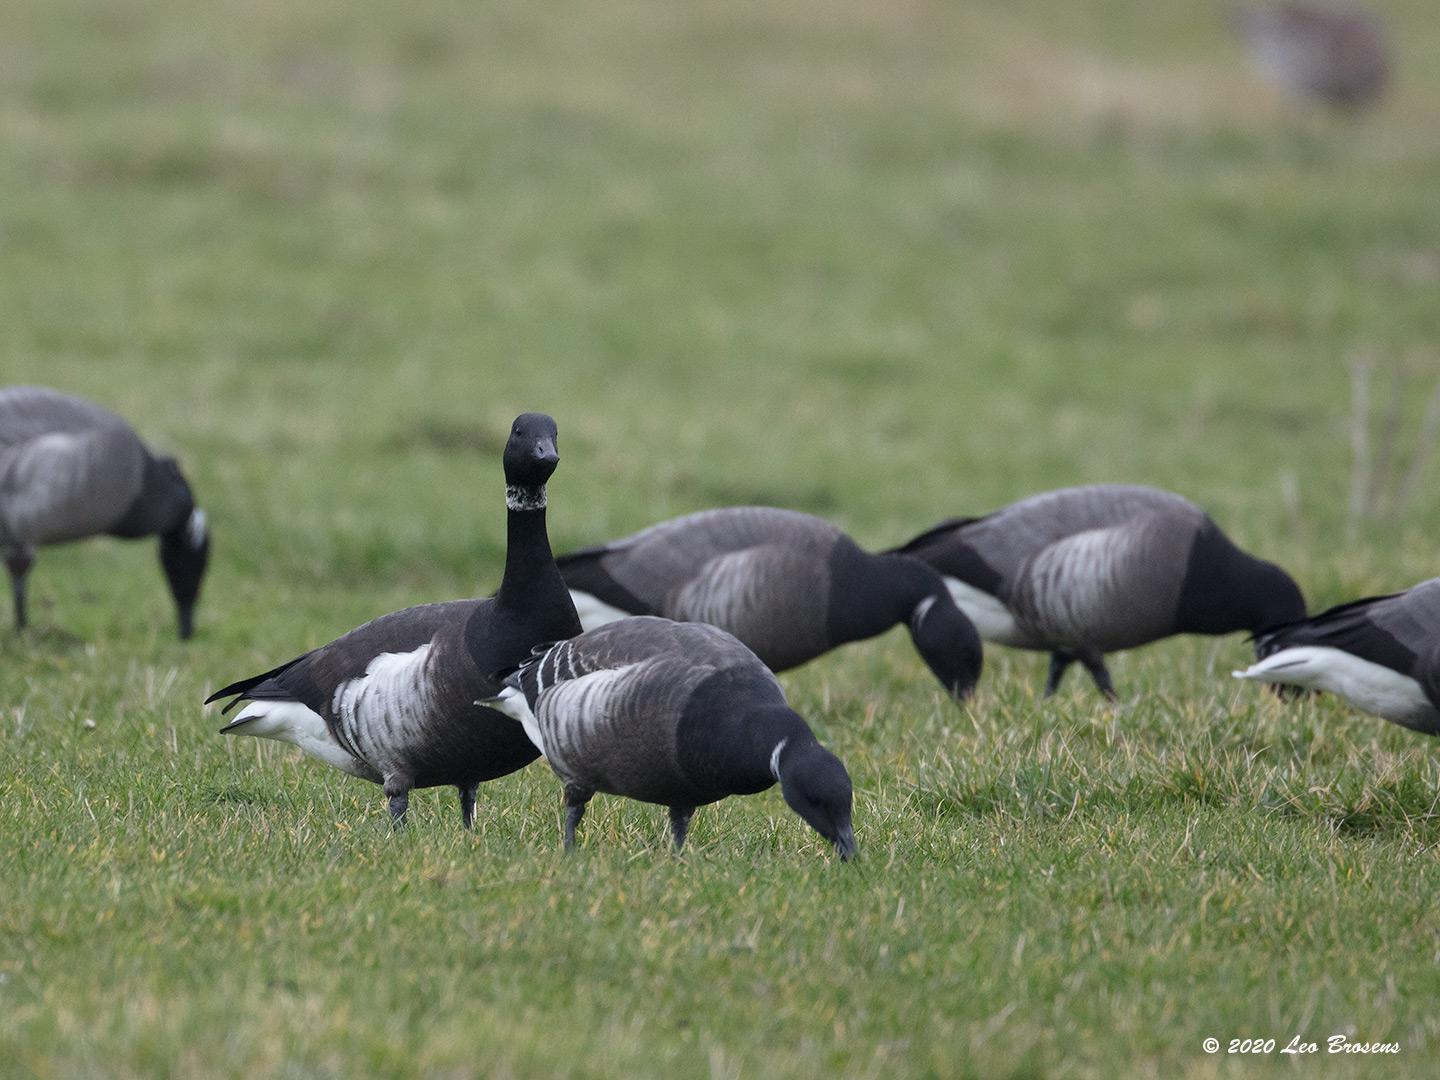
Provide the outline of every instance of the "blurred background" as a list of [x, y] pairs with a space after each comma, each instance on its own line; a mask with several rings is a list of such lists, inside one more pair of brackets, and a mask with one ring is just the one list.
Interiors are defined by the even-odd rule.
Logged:
[[[493, 583], [502, 545], [496, 451], [515, 412], [543, 408], [559, 418], [563, 463], [552, 489], [557, 548], [598, 540], [689, 509], [735, 502], [767, 502], [829, 515], [871, 545], [896, 542], [945, 515], [978, 513], [1041, 488], [1106, 479], [1157, 483], [1202, 501], [1244, 544], [1289, 564], [1319, 598], [1432, 575], [1436, 469], [1419, 457], [1440, 356], [1440, 23], [1430, 0], [1382, 0], [1367, 7], [1388, 29], [1394, 79], [1379, 100], [1345, 112], [1285, 92], [1257, 66], [1227, 5], [1169, 0], [846, 2], [389, 3], [359, 0], [214, 5], [136, 0], [11, 0], [0, 14], [0, 375], [96, 397], [185, 461], [220, 537], [210, 608], [252, 605], [296, 575], [378, 584], [387, 594], [337, 612], [334, 591], [318, 599], [332, 629], [385, 604], [453, 595]], [[1384, 552], [1340, 543], [1383, 534]]]
[[458, 830], [451, 791], [420, 792], [406, 833], [393, 836], [376, 789], [256, 740], [221, 740], [203, 695], [399, 607], [493, 590], [505, 549], [499, 450], [517, 412], [542, 408], [558, 418], [562, 461], [549, 489], [556, 549], [597, 542], [692, 509], [757, 501], [826, 515], [872, 548], [1054, 486], [1110, 480], [1158, 484], [1200, 501], [1242, 547], [1287, 566], [1316, 608], [1440, 574], [1440, 32], [1435, 0], [1378, 0], [1339, 38], [1294, 15], [1256, 23], [1211, 0], [630, 0], [466, 4], [448, 0], [5, 0], [0, 5], [0, 381], [48, 384], [110, 405], [186, 466], [216, 541], [194, 641], [180, 645], [151, 544], [94, 541], [44, 551], [31, 578], [32, 632], [15, 636], [0, 615], [0, 861], [16, 883], [0, 905], [0, 1068], [38, 1076], [780, 1075], [1041, 1077], [1229, 1076], [1234, 1062], [1201, 1053], [1202, 1037], [1352, 1035], [1404, 1043], [1397, 1067], [1423, 1077], [1440, 1033], [1435, 744], [1324, 697], [1285, 705], [1224, 675], [1254, 654], [1241, 637], [1176, 639], [1114, 659], [1125, 703], [1106, 709], [1082, 678], [1041, 702], [1042, 656], [992, 648], [978, 697], [957, 710], [897, 631], [785, 675], [786, 693], [855, 775], [862, 860], [836, 867], [773, 792], [703, 813], [685, 859], [670, 857], [655, 807], [597, 799], [577, 859], [556, 852], [556, 781], [540, 766], [485, 787], [475, 833]]

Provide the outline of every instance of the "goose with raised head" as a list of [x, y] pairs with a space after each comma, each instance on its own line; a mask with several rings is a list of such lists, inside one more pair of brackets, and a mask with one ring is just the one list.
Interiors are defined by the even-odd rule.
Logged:
[[382, 785], [395, 822], [404, 821], [411, 789], [450, 784], [458, 788], [464, 826], [472, 824], [477, 784], [520, 769], [539, 755], [521, 727], [508, 717], [480, 703], [502, 689], [492, 673], [522, 663], [537, 644], [575, 635], [582, 630], [550, 549], [546, 525], [546, 485], [558, 462], [556, 426], [548, 415], [528, 412], [515, 420], [504, 452], [507, 516], [507, 550], [503, 581], [494, 597], [420, 605], [382, 616], [277, 668], [228, 685], [205, 700], [233, 698], [226, 707], [244, 706], [221, 732], [283, 740], [344, 771]]

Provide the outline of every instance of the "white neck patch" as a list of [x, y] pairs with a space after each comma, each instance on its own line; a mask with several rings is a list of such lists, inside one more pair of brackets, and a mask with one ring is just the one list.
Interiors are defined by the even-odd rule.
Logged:
[[936, 596], [927, 596], [919, 602], [912, 613], [910, 620], [910, 625], [913, 630], [918, 629], [924, 618], [936, 602]]
[[546, 486], [542, 484], [537, 486], [515, 485], [506, 485], [506, 499], [507, 509], [514, 511], [530, 511], [544, 509], [547, 505]]
[[208, 526], [205, 511], [195, 507], [189, 517], [187, 524], [187, 536], [190, 547], [198, 549], [206, 540], [208, 533]]
[[780, 781], [779, 766], [780, 757], [784, 749], [788, 742], [788, 737], [782, 739], [777, 743], [772, 752], [769, 765], [771, 774], [777, 782]]

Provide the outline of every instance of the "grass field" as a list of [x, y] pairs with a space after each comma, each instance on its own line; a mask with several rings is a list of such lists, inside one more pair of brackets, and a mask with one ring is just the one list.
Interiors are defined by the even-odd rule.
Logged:
[[[1352, 424], [1347, 359], [1372, 359], [1376, 429], [1411, 444], [1440, 362], [1440, 31], [1431, 0], [1379, 1], [1398, 29], [1397, 94], [1364, 125], [1296, 115], [1253, 77], [1212, 5], [1169, 0], [660, 2], [461, 5], [344, 0], [227, 5], [8, 0], [0, 16], [0, 380], [45, 383], [104, 400], [185, 461], [216, 534], [197, 640], [179, 645], [152, 546], [97, 542], [43, 552], [33, 577], [35, 632], [0, 638], [0, 1076], [979, 1076], [1432, 1075], [1440, 1049], [1440, 761], [1431, 742], [1322, 699], [1288, 706], [1227, 676], [1248, 654], [1242, 639], [1173, 641], [1112, 661], [1123, 701], [1107, 708], [1077, 674], [1056, 700], [1039, 700], [1042, 658], [992, 649], [980, 693], [965, 709], [944, 702], [902, 633], [836, 653], [783, 678], [793, 702], [853, 771], [861, 860], [839, 866], [774, 792], [701, 810], [683, 859], [667, 854], [663, 810], [597, 798], [575, 857], [558, 852], [558, 785], [542, 764], [482, 788], [476, 832], [461, 833], [452, 790], [417, 793], [406, 831], [392, 834], [380, 791], [269, 744], [221, 740], [200, 698], [392, 608], [493, 589], [505, 538], [497, 452], [515, 412], [542, 408], [558, 417], [563, 461], [551, 487], [551, 537], [562, 550], [713, 504], [764, 502], [825, 514], [873, 546], [1063, 483], [1122, 480], [1171, 486], [1205, 504], [1240, 543], [1289, 567], [1315, 607], [1436, 575], [1440, 461], [1424, 472], [1420, 499], [1345, 536]], [[1402, 1045], [1394, 1059], [1205, 1055], [1202, 1039], [1333, 1035]]]

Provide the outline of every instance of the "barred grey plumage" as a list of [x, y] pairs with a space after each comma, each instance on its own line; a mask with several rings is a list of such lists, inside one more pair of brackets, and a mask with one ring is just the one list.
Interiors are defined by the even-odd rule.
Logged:
[[694, 808], [732, 795], [758, 792], [779, 781], [788, 803], [847, 858], [855, 851], [850, 821], [851, 788], [843, 766], [817, 743], [805, 722], [788, 707], [781, 687], [767, 667], [734, 636], [714, 626], [643, 616], [615, 622], [537, 651], [536, 656], [507, 679], [509, 686], [496, 705], [520, 721], [564, 785], [567, 809], [564, 843], [569, 848], [586, 804], [599, 791], [669, 806], [676, 847], [682, 847]]
[[121, 417], [93, 403], [41, 387], [14, 387], [0, 390], [0, 544], [11, 576], [17, 627], [27, 624], [27, 578], [37, 547], [106, 534], [127, 538], [160, 535], [162, 564], [177, 607], [182, 639], [191, 636], [193, 612], [208, 558], [209, 537], [204, 515], [196, 509], [190, 488], [173, 459], [156, 457]]
[[1069, 663], [1080, 661], [1106, 695], [1114, 693], [1103, 654], [1135, 647], [1178, 633], [1216, 634], [1258, 629], [1304, 615], [1303, 599], [1293, 581], [1277, 567], [1246, 554], [1230, 542], [1202, 509], [1178, 495], [1151, 488], [1123, 485], [1093, 485], [1035, 495], [978, 519], [958, 519], [938, 525], [897, 550], [925, 561], [943, 575], [958, 605], [970, 616], [986, 641], [1053, 653], [1046, 693], [1054, 693]]
[[656, 615], [680, 621], [706, 622], [732, 633], [776, 672], [798, 666], [840, 645], [877, 635], [898, 624], [906, 624], [925, 662], [949, 692], [960, 698], [971, 693], [983, 662], [978, 635], [948, 595], [938, 576], [913, 558], [864, 552], [834, 524], [807, 514], [767, 507], [735, 507], [695, 513], [653, 526], [624, 539], [557, 559], [587, 630], [627, 615]]

